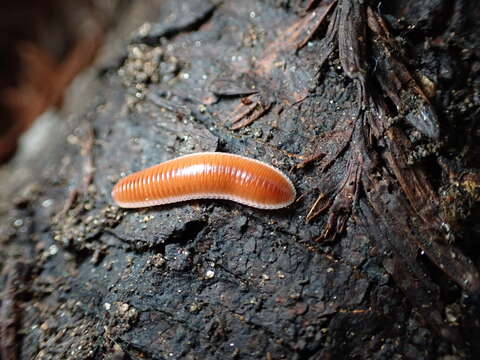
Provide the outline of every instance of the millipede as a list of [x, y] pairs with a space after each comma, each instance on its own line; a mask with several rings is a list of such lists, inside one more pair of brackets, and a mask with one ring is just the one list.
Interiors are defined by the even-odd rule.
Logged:
[[125, 208], [140, 208], [186, 201], [197, 199], [218, 199], [229, 200], [249, 206], [262, 209], [278, 209], [288, 206], [295, 200], [296, 194], [294, 186], [288, 177], [279, 170], [270, 165], [257, 160], [233, 154], [214, 152], [202, 152], [179, 157], [126, 176], [118, 181], [112, 191], [112, 197], [118, 206]]

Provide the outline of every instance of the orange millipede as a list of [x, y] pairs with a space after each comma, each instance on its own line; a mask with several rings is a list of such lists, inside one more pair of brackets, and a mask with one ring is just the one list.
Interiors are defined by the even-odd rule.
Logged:
[[138, 208], [172, 203], [195, 199], [223, 199], [230, 200], [253, 207], [264, 209], [276, 209], [288, 206], [293, 202], [296, 196], [296, 191], [290, 179], [279, 170], [260, 161], [226, 153], [204, 152], [182, 156], [129, 175], [119, 180], [112, 190], [112, 197], [118, 206], [126, 208]]

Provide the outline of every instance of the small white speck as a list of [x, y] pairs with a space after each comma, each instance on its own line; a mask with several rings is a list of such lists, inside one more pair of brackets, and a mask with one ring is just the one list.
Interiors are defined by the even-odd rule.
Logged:
[[445, 231], [449, 232], [450, 230], [450, 225], [448, 223], [442, 222], [441, 226], [442, 226]]
[[105, 310], [109, 311], [111, 308], [111, 304], [109, 303], [104, 303], [104, 306]]
[[46, 208], [51, 206], [53, 204], [53, 200], [51, 199], [46, 199], [48, 200], [44, 200], [42, 203], [42, 206]]
[[78, 137], [75, 136], [71, 134], [67, 136], [67, 142], [74, 145], [79, 143], [79, 141]]
[[58, 248], [56, 245], [51, 245], [49, 248], [49, 252], [48, 250], [49, 255], [53, 256], [57, 254], [59, 249]]
[[142, 36], [146, 36], [150, 30], [151, 28], [151, 24], [149, 23], [145, 23], [139, 28], [138, 33]]
[[24, 223], [23, 219], [16, 219], [13, 223], [14, 226], [18, 228], [22, 226]]
[[188, 80], [190, 78], [190, 74], [188, 73], [183, 73], [182, 76], [183, 79]]
[[212, 270], [210, 269], [205, 272], [205, 277], [208, 279], [210, 279], [214, 277], [215, 276], [215, 272]]
[[252, 19], [256, 17], [256, 13], [253, 11], [251, 11], [250, 14], [250, 18], [252, 18]]
[[132, 48], [132, 55], [136, 58], [137, 58], [141, 57], [142, 53], [142, 51], [136, 46]]

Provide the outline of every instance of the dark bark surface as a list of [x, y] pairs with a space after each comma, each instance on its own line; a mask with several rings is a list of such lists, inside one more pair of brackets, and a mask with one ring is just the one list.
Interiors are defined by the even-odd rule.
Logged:
[[[457, 359], [478, 357], [479, 253], [478, 245], [479, 153], [478, 115], [480, 62], [477, 7], [465, 1], [397, 1], [395, 5], [361, 1], [239, 1], [175, 0], [149, 4], [153, 20], [131, 35], [120, 60], [111, 60], [85, 88], [77, 92], [72, 116], [46, 130], [51, 132], [34, 153], [20, 155], [1, 170], [0, 261], [2, 265], [0, 323], [0, 359], [31, 358], [124, 359], [296, 359]], [[270, 163], [288, 173], [301, 196], [292, 207], [277, 211], [262, 211], [224, 201], [196, 201], [127, 212], [114, 206], [109, 193], [120, 176], [177, 156], [200, 151], [221, 151], [244, 155]]]

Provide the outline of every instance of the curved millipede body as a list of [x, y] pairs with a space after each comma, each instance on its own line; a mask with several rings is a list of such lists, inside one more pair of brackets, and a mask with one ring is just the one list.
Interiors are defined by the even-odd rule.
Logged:
[[113, 189], [112, 194], [113, 199], [120, 207], [135, 208], [159, 205], [194, 199], [223, 199], [230, 200], [250, 206], [265, 209], [275, 209], [285, 207], [294, 201], [296, 194], [293, 184], [282, 172], [269, 165], [256, 160], [236, 155], [224, 153], [205, 152], [188, 155], [164, 162], [120, 179]]

